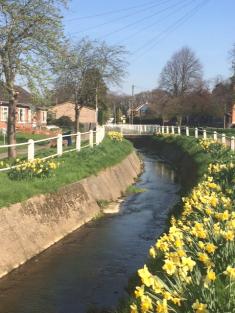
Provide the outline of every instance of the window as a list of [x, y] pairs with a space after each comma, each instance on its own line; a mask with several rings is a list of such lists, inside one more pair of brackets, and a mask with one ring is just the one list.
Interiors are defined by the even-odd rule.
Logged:
[[42, 111], [42, 123], [46, 123], [47, 121], [47, 111]]
[[7, 121], [8, 119], [8, 107], [2, 106], [0, 107], [1, 109], [1, 121]]
[[22, 122], [21, 123], [25, 122], [25, 108], [18, 108], [18, 122]]

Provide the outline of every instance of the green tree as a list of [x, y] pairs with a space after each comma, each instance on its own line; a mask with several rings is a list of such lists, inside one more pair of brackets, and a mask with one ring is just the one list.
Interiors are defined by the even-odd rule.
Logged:
[[119, 84], [126, 73], [126, 64], [125, 60], [126, 50], [121, 46], [110, 46], [103, 42], [95, 41], [84, 38], [77, 43], [70, 46], [64, 56], [61, 60], [59, 65], [58, 76], [56, 84], [57, 88], [64, 88], [71, 93], [70, 94], [75, 104], [75, 131], [79, 130], [79, 121], [80, 111], [83, 106], [90, 104], [94, 105], [96, 101], [94, 101], [94, 96], [99, 98], [102, 93], [106, 91], [107, 86], [111, 84]]
[[[0, 73], [3, 80], [9, 96], [8, 133], [8, 144], [14, 144], [16, 141], [16, 131], [15, 127], [16, 123], [17, 92], [15, 90], [15, 80], [23, 78], [27, 81], [30, 86], [40, 90], [46, 77], [48, 77], [54, 64], [54, 60], [58, 57], [58, 51], [62, 44], [63, 36], [63, 31], [61, 19], [61, 7], [66, 5], [66, 0], [0, 0]], [[12, 147], [8, 151], [9, 157], [16, 157], [16, 149]]]

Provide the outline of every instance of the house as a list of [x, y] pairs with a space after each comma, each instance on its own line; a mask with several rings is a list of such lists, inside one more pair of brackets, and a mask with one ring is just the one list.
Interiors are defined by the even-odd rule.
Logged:
[[146, 116], [149, 111], [148, 103], [143, 103], [145, 104], [137, 105], [139, 106], [132, 108], [134, 109], [130, 108], [129, 109], [127, 113], [130, 118], [133, 114], [133, 118], [136, 117], [141, 119], [141, 118]]
[[[32, 103], [32, 95], [26, 90], [19, 86], [15, 86], [16, 93], [18, 91], [17, 104], [16, 129], [25, 130], [31, 130], [39, 128], [47, 125], [47, 109], [42, 107], [35, 107]], [[8, 118], [9, 106], [8, 96], [4, 87], [0, 84], [0, 129], [7, 129], [7, 122]]]
[[[74, 103], [70, 101], [65, 101], [67, 102], [60, 103], [51, 108], [49, 112], [51, 113], [54, 119], [58, 119], [64, 116], [68, 117], [72, 120], [71, 121], [75, 122], [75, 105]], [[87, 130], [96, 126], [97, 120], [97, 113], [95, 109], [86, 106], [82, 106], [84, 107], [81, 107], [79, 119], [79, 123], [82, 124], [84, 129]]]

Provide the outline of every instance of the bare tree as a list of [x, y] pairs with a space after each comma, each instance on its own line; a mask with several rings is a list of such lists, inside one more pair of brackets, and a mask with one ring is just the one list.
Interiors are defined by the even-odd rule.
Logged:
[[183, 106], [183, 98], [189, 93], [193, 91], [198, 88], [201, 84], [202, 78], [202, 66], [199, 60], [191, 49], [187, 47], [183, 47], [183, 48], [176, 52], [167, 63], [163, 69], [160, 75], [160, 88], [168, 92], [170, 96], [174, 98], [173, 102], [175, 106], [175, 112], [179, 119], [181, 124], [184, 109]]
[[[15, 129], [16, 121], [17, 91], [16, 93], [14, 86], [16, 79], [24, 78], [32, 88], [38, 88], [50, 71], [51, 65], [55, 59], [63, 37], [63, 32], [61, 20], [61, 5], [66, 5], [66, 0], [0, 0], [0, 75], [8, 92], [9, 96], [8, 131], [8, 144], [14, 144], [16, 141], [16, 133]], [[16, 157], [16, 149], [12, 147], [8, 151], [9, 157]]]
[[[69, 90], [70, 90], [71, 96], [75, 104], [75, 131], [79, 130], [79, 117], [81, 108], [86, 104], [85, 99], [89, 98], [88, 93], [95, 93], [99, 89], [99, 85], [119, 84], [125, 75], [126, 73], [126, 67], [127, 63], [125, 61], [126, 50], [121, 46], [109, 46], [104, 42], [93, 41], [86, 38], [84, 38], [76, 44], [69, 47], [62, 60], [59, 68], [56, 86], [63, 86]], [[93, 84], [89, 83], [87, 80], [91, 80], [91, 74], [92, 72], [97, 74], [93, 76]], [[95, 90], [91, 90], [87, 87], [93, 85]]]

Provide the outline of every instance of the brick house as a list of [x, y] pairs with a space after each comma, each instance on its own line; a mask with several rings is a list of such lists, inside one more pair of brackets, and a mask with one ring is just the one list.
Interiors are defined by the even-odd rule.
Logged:
[[[72, 120], [71, 121], [75, 122], [75, 105], [73, 102], [67, 101], [56, 105], [49, 110], [49, 111], [52, 115], [54, 119], [58, 119], [64, 116], [68, 117]], [[97, 116], [96, 110], [92, 108], [84, 106], [83, 105], [80, 112], [79, 123], [83, 125], [84, 129], [88, 129], [93, 128], [96, 126]]]
[[[15, 89], [18, 93], [17, 114], [16, 121], [17, 119], [16, 125], [16, 129], [27, 130], [32, 130], [47, 125], [47, 109], [42, 107], [35, 107], [32, 103], [32, 98], [31, 94], [21, 87], [19, 86], [15, 86]], [[8, 96], [2, 85], [0, 85], [0, 129], [7, 128], [8, 113], [9, 109], [9, 105]]]

